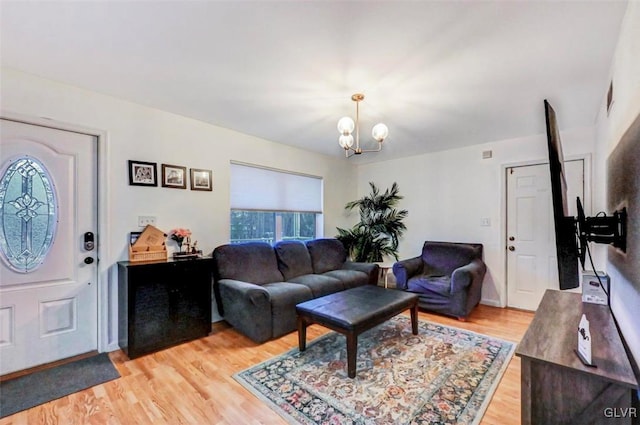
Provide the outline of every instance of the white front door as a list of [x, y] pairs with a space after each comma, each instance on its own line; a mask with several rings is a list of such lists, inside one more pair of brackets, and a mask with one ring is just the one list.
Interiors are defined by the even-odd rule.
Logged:
[[[507, 173], [507, 306], [529, 310], [536, 310], [545, 291], [549, 288], [558, 289], [558, 276], [549, 167], [548, 163], [508, 168]], [[567, 192], [569, 203], [569, 214], [575, 216], [576, 212], [575, 198], [579, 196], [584, 202], [584, 160], [579, 160], [565, 161], [565, 170], [567, 181]]]
[[[97, 348], [97, 142], [93, 136], [1, 119], [0, 128], [0, 375], [5, 374], [92, 351]], [[85, 245], [85, 232], [93, 232], [95, 249], [89, 250]]]

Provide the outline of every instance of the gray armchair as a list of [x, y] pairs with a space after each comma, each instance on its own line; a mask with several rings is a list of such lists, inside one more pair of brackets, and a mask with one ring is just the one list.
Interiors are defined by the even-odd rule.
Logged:
[[482, 282], [486, 271], [486, 266], [482, 259], [483, 246], [479, 244], [426, 241], [423, 246], [421, 255], [413, 258], [396, 262], [393, 267], [393, 271], [397, 284], [397, 288], [419, 294], [419, 307], [436, 312], [456, 317], [464, 321], [481, 299]]

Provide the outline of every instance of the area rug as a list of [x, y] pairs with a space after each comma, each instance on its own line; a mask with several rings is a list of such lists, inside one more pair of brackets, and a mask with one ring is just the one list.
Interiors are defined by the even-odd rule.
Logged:
[[98, 355], [68, 363], [0, 383], [0, 418], [11, 415], [18, 412], [65, 396], [108, 381], [121, 377], [110, 360], [106, 352]]
[[475, 424], [479, 423], [515, 349], [516, 344], [472, 332], [423, 321], [419, 321], [419, 335], [412, 335], [409, 317], [398, 316], [360, 335], [358, 339], [357, 374], [355, 379], [348, 379], [346, 369], [346, 341], [343, 335], [332, 332], [309, 343], [305, 352], [300, 352], [297, 348], [234, 375], [235, 379], [292, 424]]

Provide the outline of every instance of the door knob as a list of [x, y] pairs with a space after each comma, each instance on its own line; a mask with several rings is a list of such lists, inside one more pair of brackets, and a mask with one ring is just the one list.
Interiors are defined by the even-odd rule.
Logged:
[[510, 240], [508, 241], [514, 241], [515, 239], [515, 237], [514, 236], [510, 236], [508, 239]]
[[88, 264], [92, 264], [94, 261], [93, 257], [85, 257], [84, 259], [84, 263], [90, 265]]
[[515, 251], [515, 247], [514, 246], [510, 246], [507, 248], [511, 251]]

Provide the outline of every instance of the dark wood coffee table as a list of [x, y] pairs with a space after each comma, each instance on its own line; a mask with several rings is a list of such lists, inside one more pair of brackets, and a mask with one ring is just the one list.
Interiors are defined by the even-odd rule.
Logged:
[[417, 307], [418, 295], [393, 289], [387, 289], [371, 285], [366, 285], [331, 294], [308, 301], [296, 305], [299, 342], [299, 351], [306, 351], [306, 328], [312, 324], [318, 324], [345, 335], [347, 340], [347, 366], [349, 378], [354, 378], [356, 373], [357, 341], [358, 335], [410, 308], [411, 314], [412, 331], [414, 335], [418, 335]]

